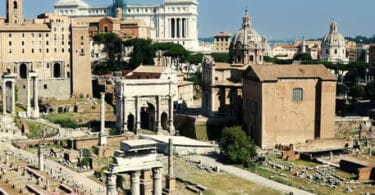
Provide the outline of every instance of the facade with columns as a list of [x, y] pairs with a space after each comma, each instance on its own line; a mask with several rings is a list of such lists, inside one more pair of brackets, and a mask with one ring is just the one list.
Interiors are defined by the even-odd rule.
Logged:
[[[123, 10], [123, 17], [129, 19], [142, 19], [151, 30], [151, 38], [156, 41], [163, 42], [174, 42], [183, 45], [186, 49], [194, 51], [199, 50], [198, 37], [198, 0], [164, 0], [164, 4], [158, 5], [126, 5], [126, 10]], [[113, 6], [92, 7], [81, 0], [60, 0], [55, 5], [55, 13], [71, 17], [96, 17], [113, 16]]]
[[111, 163], [107, 172], [106, 173], [107, 178], [106, 181], [107, 191], [107, 195], [117, 195], [118, 193], [116, 189], [118, 185], [117, 184], [117, 174], [130, 174], [131, 184], [131, 195], [138, 195], [142, 194], [149, 195], [153, 194], [156, 195], [162, 195], [162, 170], [163, 166], [162, 162], [158, 161], [156, 157], [157, 153], [157, 142], [150, 140], [143, 139], [141, 140], [134, 140], [124, 141], [120, 143], [120, 150], [115, 151], [113, 158], [113, 163]]

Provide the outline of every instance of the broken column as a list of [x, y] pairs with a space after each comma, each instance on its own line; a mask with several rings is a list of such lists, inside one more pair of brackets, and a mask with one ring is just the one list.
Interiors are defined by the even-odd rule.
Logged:
[[131, 194], [134, 195], [140, 195], [140, 171], [135, 171], [131, 173]]
[[42, 149], [42, 145], [40, 143], [38, 146], [38, 168], [40, 171], [44, 171], [44, 157]]
[[176, 183], [174, 174], [173, 161], [173, 152], [174, 154], [173, 145], [173, 139], [171, 138], [169, 139], [168, 156], [168, 174], [166, 178], [166, 187], [169, 193], [170, 194], [174, 194], [175, 190], [175, 183]]
[[100, 132], [99, 137], [100, 135], [99, 142], [100, 146], [108, 145], [107, 144], [107, 139], [105, 129], [105, 94], [103, 91], [101, 94], [101, 121]]

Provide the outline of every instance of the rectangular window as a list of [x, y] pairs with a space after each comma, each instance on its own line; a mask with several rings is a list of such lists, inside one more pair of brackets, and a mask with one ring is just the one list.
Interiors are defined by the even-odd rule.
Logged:
[[301, 88], [294, 88], [293, 91], [293, 101], [294, 101], [298, 102], [303, 101], [303, 89]]

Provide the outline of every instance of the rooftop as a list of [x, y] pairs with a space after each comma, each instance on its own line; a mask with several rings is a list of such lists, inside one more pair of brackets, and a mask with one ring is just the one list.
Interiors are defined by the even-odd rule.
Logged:
[[277, 81], [278, 79], [295, 78], [318, 78], [322, 80], [329, 81], [337, 81], [336, 77], [332, 74], [329, 71], [324, 65], [251, 65], [250, 67], [257, 76], [261, 82], [268, 81]]

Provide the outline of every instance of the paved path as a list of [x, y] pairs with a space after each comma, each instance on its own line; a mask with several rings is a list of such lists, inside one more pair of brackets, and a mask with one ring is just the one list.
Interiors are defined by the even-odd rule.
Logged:
[[222, 170], [228, 173], [244, 179], [260, 185], [262, 185], [277, 190], [288, 193], [291, 192], [295, 195], [312, 195], [312, 193], [305, 191], [286, 185], [282, 184], [260, 176], [245, 170], [232, 166], [223, 164], [218, 162], [213, 158], [205, 156], [192, 156], [191, 158], [195, 160], [196, 161], [200, 160], [203, 164], [213, 166], [219, 166], [221, 170]]
[[[105, 186], [102, 186], [87, 177], [93, 174], [91, 172], [79, 173], [72, 170], [54, 161], [46, 159], [45, 162], [46, 167], [46, 171], [48, 172], [52, 169], [54, 173], [52, 175], [57, 177], [58, 175], [62, 176], [71, 181], [77, 184], [80, 188], [80, 190], [86, 190], [86, 191], [96, 195], [104, 195], [105, 193]], [[37, 161], [37, 155], [34, 154], [27, 151], [21, 150], [15, 147], [8, 143], [2, 143], [1, 142], [0, 147], [8, 150], [14, 152], [15, 156], [21, 156], [28, 159], [33, 161], [35, 165]]]

